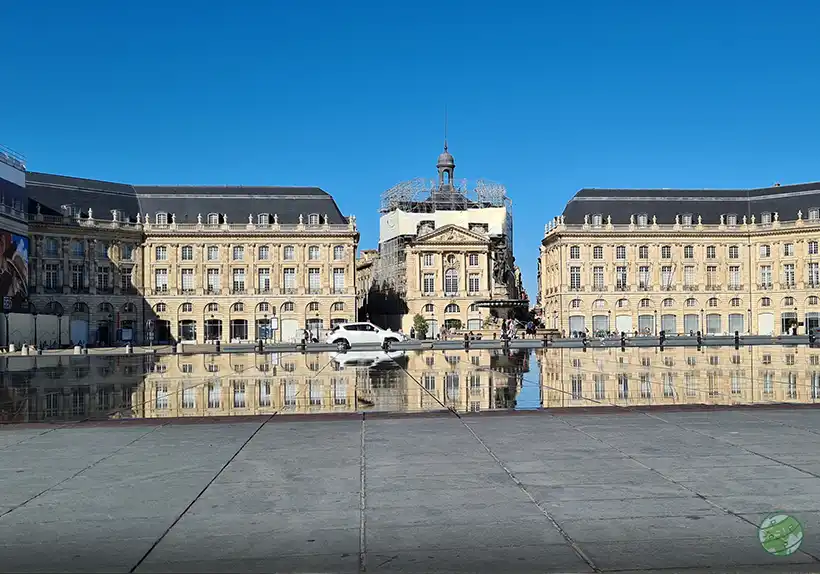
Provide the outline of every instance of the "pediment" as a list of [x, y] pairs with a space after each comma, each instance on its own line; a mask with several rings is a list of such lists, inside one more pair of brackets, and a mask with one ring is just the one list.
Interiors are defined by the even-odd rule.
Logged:
[[489, 243], [489, 239], [486, 235], [474, 232], [454, 224], [448, 224], [431, 232], [416, 238], [415, 244], [419, 245], [426, 244], [485, 244]]

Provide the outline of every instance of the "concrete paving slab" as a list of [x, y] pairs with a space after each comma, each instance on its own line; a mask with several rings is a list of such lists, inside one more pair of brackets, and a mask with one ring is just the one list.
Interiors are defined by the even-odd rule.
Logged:
[[552, 470], [541, 472], [515, 472], [515, 476], [520, 482], [528, 487], [584, 486], [621, 484], [628, 485], [669, 485], [669, 481], [656, 472], [643, 468], [636, 464], [631, 468], [620, 468], [616, 469], [587, 471], [583, 470], [583, 464], [578, 464], [578, 470]]
[[314, 492], [309, 485], [296, 484], [288, 491], [278, 488], [250, 488], [238, 483], [213, 483], [189, 511], [194, 515], [213, 512], [240, 513], [254, 514], [274, 512], [298, 512], [304, 510], [321, 510], [331, 508], [359, 508], [360, 499], [359, 491], [331, 492]]
[[513, 572], [523, 574], [568, 573], [593, 572], [593, 570], [566, 544], [552, 545], [508, 547], [489, 546], [481, 549], [476, 548], [436, 550], [399, 551], [369, 554], [367, 562], [367, 572], [396, 572], [420, 574], [433, 572], [454, 573]]
[[694, 467], [663, 471], [663, 475], [672, 480], [683, 482], [690, 482], [703, 480], [712, 482], [758, 480], [802, 479], [811, 477], [811, 475], [794, 468], [785, 465], [769, 462], [769, 465], [731, 467], [717, 466], [706, 469], [702, 467]]
[[260, 559], [223, 560], [172, 562], [154, 560], [150, 558], [141, 564], [135, 572], [141, 574], [145, 573], [202, 574], [234, 574], [238, 572], [256, 574], [286, 573], [291, 574], [308, 574], [327, 573], [350, 574], [359, 573], [359, 555], [312, 554], [303, 556], [271, 557]]
[[711, 499], [717, 497], [754, 496], [766, 497], [770, 500], [775, 500], [781, 497], [791, 495], [810, 495], [820, 498], [820, 479], [814, 477], [773, 479], [750, 477], [743, 480], [728, 480], [710, 477], [703, 477], [696, 481], [682, 482], [685, 486]]
[[69, 546], [56, 545], [50, 543], [28, 544], [0, 547], [0, 569], [5, 573], [28, 573], [37, 572], [82, 573], [91, 572], [96, 573], [127, 572], [151, 546], [153, 539], [127, 539], [99, 541], [91, 539]]
[[540, 520], [544, 518], [544, 514], [532, 502], [519, 502], [499, 501], [490, 498], [465, 503], [458, 507], [444, 508], [432, 505], [425, 505], [421, 500], [416, 506], [406, 507], [400, 509], [392, 508], [368, 507], [365, 514], [368, 531], [390, 527], [431, 525], [435, 524], [462, 525], [492, 524], [507, 520], [523, 519]]
[[800, 510], [805, 512], [820, 511], [820, 497], [813, 494], [802, 494], [798, 492], [787, 494], [780, 494], [776, 496], [756, 495], [752, 494], [735, 496], [714, 496], [709, 499], [729, 511], [739, 514], [770, 513], [777, 511], [791, 511]]
[[544, 506], [558, 521], [576, 519], [602, 519], [652, 517], [663, 517], [697, 515], [709, 515], [722, 514], [714, 506], [695, 496], [674, 498], [628, 499], [612, 500], [590, 500], [582, 502], [549, 499], [541, 501]]
[[627, 499], [649, 499], [687, 497], [692, 494], [682, 487], [669, 482], [663, 483], [643, 483], [575, 486], [571, 485], [549, 486], [545, 487], [525, 485], [532, 496], [539, 501], [561, 500], [566, 501], [581, 501]]
[[577, 542], [597, 543], [602, 542], [621, 542], [673, 540], [693, 539], [698, 540], [729, 536], [739, 538], [757, 536], [757, 528], [735, 516], [726, 514], [700, 515], [661, 517], [568, 520], [561, 521], [561, 526], [570, 537]]

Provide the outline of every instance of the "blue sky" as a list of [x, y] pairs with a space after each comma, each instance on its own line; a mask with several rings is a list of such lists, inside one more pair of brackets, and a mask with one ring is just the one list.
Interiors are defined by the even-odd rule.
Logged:
[[0, 35], [3, 63], [0, 67], [0, 142], [26, 155], [30, 169], [134, 183], [317, 185], [333, 194], [344, 213], [357, 215], [364, 249], [378, 245], [378, 195], [397, 182], [419, 176], [433, 177], [442, 142], [443, 108], [448, 105], [450, 149], [457, 161], [456, 178], [486, 178], [506, 184], [514, 203], [516, 256], [534, 301], [537, 256], [544, 225], [582, 187], [738, 187], [820, 180], [816, 137], [820, 106], [817, 66], [820, 44], [815, 38], [820, 2], [699, 1], [443, 2], [137, 2], [32, 0], [4, 4]]

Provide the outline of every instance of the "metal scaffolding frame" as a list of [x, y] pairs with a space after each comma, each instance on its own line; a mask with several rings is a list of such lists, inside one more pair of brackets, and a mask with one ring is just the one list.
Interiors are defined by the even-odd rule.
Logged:
[[510, 201], [506, 194], [506, 188], [501, 184], [482, 179], [477, 181], [472, 187], [466, 179], [441, 187], [438, 181], [421, 178], [416, 178], [397, 184], [381, 194], [380, 213], [384, 214], [397, 209], [409, 212], [429, 212], [439, 210], [460, 210], [473, 208], [498, 207], [509, 205]]

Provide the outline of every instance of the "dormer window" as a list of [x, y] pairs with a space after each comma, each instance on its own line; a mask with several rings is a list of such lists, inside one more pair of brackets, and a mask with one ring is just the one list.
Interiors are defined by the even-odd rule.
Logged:
[[308, 224], [311, 225], [319, 225], [319, 214], [309, 214], [308, 220]]
[[594, 227], [598, 227], [602, 226], [603, 219], [602, 214], [593, 214], [592, 217], [592, 224]]
[[763, 212], [761, 215], [761, 223], [764, 224], [770, 224], [772, 221], [772, 216], [770, 212]]
[[820, 221], [820, 208], [810, 208], [808, 212], [808, 220], [811, 221]]
[[112, 218], [114, 222], [119, 222], [123, 220], [123, 216], [122, 211], [116, 209], [111, 211], [112, 215]]
[[729, 226], [736, 226], [737, 224], [737, 215], [735, 214], [727, 214], [726, 217], [726, 224]]
[[219, 223], [219, 214], [215, 213], [209, 213], [207, 217], [207, 221], [208, 225], [218, 225]]
[[637, 222], [639, 227], [644, 227], [648, 225], [648, 218], [647, 214], [639, 214], [637, 217]]
[[682, 225], [687, 226], [691, 226], [693, 223], [693, 215], [688, 213], [686, 214], [682, 214], [681, 219], [681, 221]]
[[257, 221], [258, 225], [269, 225], [270, 220], [269, 218], [269, 214], [264, 213], [266, 214], [259, 214], [257, 218]]
[[164, 212], [158, 212], [160, 213], [156, 213], [155, 218], [156, 224], [161, 225], [167, 224], [168, 222], [168, 214]]

